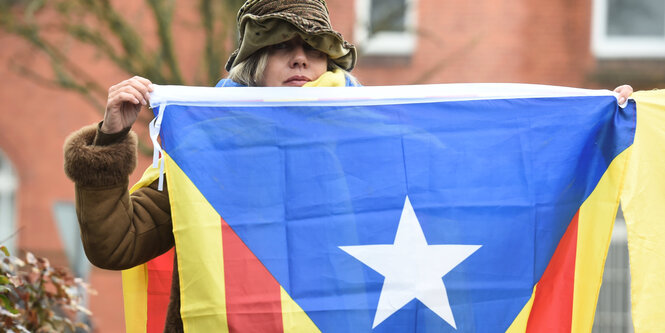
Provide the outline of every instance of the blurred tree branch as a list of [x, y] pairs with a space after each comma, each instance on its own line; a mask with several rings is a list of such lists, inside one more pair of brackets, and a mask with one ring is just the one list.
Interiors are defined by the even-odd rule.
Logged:
[[[13, 55], [9, 63], [10, 67], [19, 74], [41, 85], [58, 88], [78, 93], [92, 106], [103, 115], [107, 91], [104, 81], [96, 77], [69, 57], [68, 52], [72, 41], [92, 49], [100, 58], [101, 63], [109, 63], [129, 76], [138, 75], [162, 84], [212, 85], [223, 76], [224, 62], [235, 41], [235, 13], [244, 1], [238, 0], [225, 0], [221, 1], [199, 0], [195, 12], [199, 16], [194, 32], [200, 31], [203, 45], [197, 70], [204, 74], [183, 75], [182, 63], [179, 62], [173, 30], [180, 28], [174, 21], [176, 10], [175, 0], [144, 0], [137, 5], [146, 9], [147, 16], [141, 19], [141, 24], [154, 21], [155, 35], [145, 35], [126, 13], [109, 0], [0, 0], [0, 30], [20, 38], [31, 46], [31, 52], [46, 58], [51, 68], [51, 74], [34, 71], [31, 61], [32, 57]], [[184, 77], [203, 78], [203, 83], [197, 79], [188, 82]], [[149, 117], [142, 117], [140, 121], [147, 122]], [[143, 151], [148, 151], [147, 146], [142, 144]]]

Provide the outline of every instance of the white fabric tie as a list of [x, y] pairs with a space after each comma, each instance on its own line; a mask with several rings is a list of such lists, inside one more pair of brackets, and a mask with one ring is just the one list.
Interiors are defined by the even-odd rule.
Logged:
[[160, 172], [158, 186], [158, 191], [163, 191], [164, 171], [164, 155], [163, 157], [161, 146], [158, 140], [159, 134], [161, 129], [161, 125], [166, 104], [159, 104], [159, 109], [157, 117], [152, 120], [149, 125], [150, 138], [153, 144], [153, 162], [152, 167], [157, 168], [159, 163]]

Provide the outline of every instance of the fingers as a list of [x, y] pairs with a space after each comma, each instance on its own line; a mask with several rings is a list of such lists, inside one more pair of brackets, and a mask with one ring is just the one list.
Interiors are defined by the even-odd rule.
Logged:
[[137, 76], [125, 81], [127, 81], [127, 83], [138, 91], [143, 95], [143, 98], [146, 102], [149, 101], [149, 93], [153, 91], [152, 82], [147, 79]]
[[[109, 103], [113, 99], [119, 98], [123, 102], [130, 102], [130, 103], [147, 105], [150, 98], [150, 93], [153, 89], [150, 80], [138, 76], [132, 78], [121, 82], [109, 88]], [[127, 94], [132, 96], [135, 98], [130, 98]]]
[[[147, 87], [151, 85], [152, 85], [151, 81], [145, 78], [139, 76], [135, 76], [128, 80], [135, 80], [142, 83], [143, 85]], [[152, 88], [148, 89], [151, 91], [152, 91]]]
[[125, 86], [119, 88], [115, 91], [109, 92], [108, 101], [109, 104], [121, 103], [128, 102], [134, 104], [138, 104], [147, 105], [146, 96], [139, 90], [131, 86]]
[[633, 92], [633, 88], [629, 85], [622, 85], [614, 89], [614, 92], [618, 94], [618, 102], [620, 105], [624, 104]]
[[129, 103], [136, 105], [142, 104], [145, 105], [145, 101], [141, 100], [144, 98], [140, 94], [136, 92], [120, 91], [116, 91], [109, 96], [109, 103], [114, 102], [114, 104]]
[[149, 101], [149, 93], [153, 91], [152, 83], [148, 80], [138, 76], [136, 76], [123, 81], [109, 88], [107, 104], [102, 130], [106, 133], [114, 133], [132, 125], [135, 121], [142, 105], [148, 105]]
[[615, 92], [619, 93], [623, 91], [633, 91], [633, 88], [629, 85], [621, 85], [614, 89]]

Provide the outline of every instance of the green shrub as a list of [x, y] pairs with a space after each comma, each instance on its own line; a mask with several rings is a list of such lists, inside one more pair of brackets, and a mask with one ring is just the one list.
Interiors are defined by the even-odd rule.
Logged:
[[84, 295], [88, 290], [88, 286], [80, 279], [73, 276], [65, 269], [51, 266], [47, 259], [36, 257], [31, 253], [27, 252], [25, 261], [11, 255], [5, 247], [1, 245], [0, 265], [0, 327], [3, 332], [60, 332], [89, 331], [88, 326], [76, 319], [81, 314], [88, 315], [92, 314], [83, 306]]

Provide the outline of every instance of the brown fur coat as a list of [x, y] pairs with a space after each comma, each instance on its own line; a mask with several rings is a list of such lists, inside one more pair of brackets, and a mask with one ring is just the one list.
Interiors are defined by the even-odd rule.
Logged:
[[[65, 174], [75, 182], [76, 209], [80, 227], [82, 240], [86, 254], [92, 263], [101, 268], [116, 270], [126, 269], [143, 263], [165, 252], [174, 246], [168, 194], [165, 186], [164, 191], [158, 191], [155, 183], [136, 191], [130, 195], [128, 191], [128, 176], [137, 166], [137, 139], [135, 134], [128, 129], [112, 135], [101, 133], [99, 125], [90, 125], [68, 136], [64, 146], [65, 164]], [[165, 325], [165, 332], [183, 332], [179, 309], [179, 287], [177, 271], [177, 261], [174, 261], [174, 273], [172, 283], [171, 299]]]

